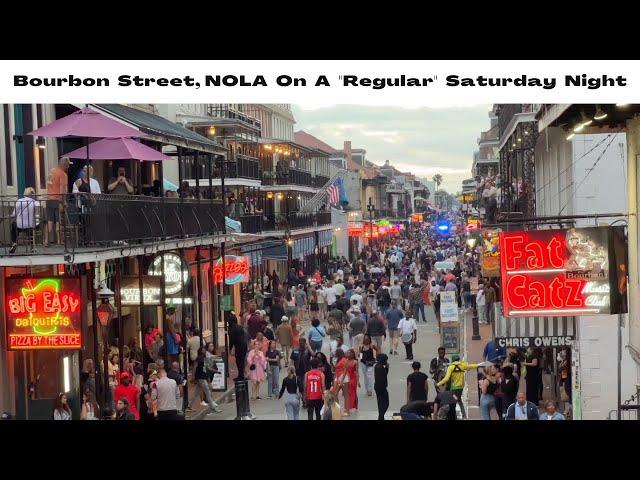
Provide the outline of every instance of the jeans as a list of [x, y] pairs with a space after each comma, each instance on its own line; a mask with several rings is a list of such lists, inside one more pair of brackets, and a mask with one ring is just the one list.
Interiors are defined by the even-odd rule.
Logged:
[[364, 386], [367, 393], [368, 394], [372, 393], [374, 382], [374, 367], [365, 365], [366, 364], [362, 362], [358, 362], [360, 363], [360, 368], [362, 376], [364, 379]]
[[422, 312], [422, 317], [425, 322], [426, 322], [426, 316], [424, 308], [424, 303], [420, 302], [421, 303], [415, 303], [413, 306], [413, 311], [416, 322], [420, 322], [420, 312]]
[[285, 391], [284, 395], [285, 405], [285, 409], [288, 420], [299, 420], [300, 400], [298, 394], [293, 394]]
[[485, 321], [486, 321], [493, 325], [495, 321], [495, 312], [494, 303], [488, 303], [485, 305], [486, 317]]
[[378, 411], [378, 420], [384, 420], [384, 416], [389, 406], [389, 394], [387, 389], [376, 389], [375, 394], [376, 392]]
[[485, 323], [486, 321], [486, 306], [484, 305], [478, 305], [477, 308], [478, 319], [479, 323]]
[[268, 388], [268, 396], [278, 396], [279, 392], [278, 384], [279, 386], [279, 380], [280, 366], [276, 364], [272, 365], [269, 365], [267, 372]]
[[465, 309], [470, 307], [472, 302], [471, 298], [471, 294], [472, 293], [464, 291], [466, 292], [463, 292], [463, 299]]
[[[466, 412], [464, 407], [463, 398], [462, 400], [463, 389], [457, 389], [453, 390], [454, 394], [458, 399], [457, 405], [459, 405], [461, 410], [461, 413], [464, 420], [466, 417]], [[450, 408], [454, 410], [455, 413], [455, 405], [450, 405]], [[455, 414], [452, 415], [455, 416]]]
[[316, 341], [310, 340], [309, 342], [311, 349], [315, 352], [321, 351], [322, 346], [323, 342], [321, 341]]
[[386, 312], [388, 311], [390, 307], [380, 307], [380, 314], [384, 317], [386, 316]]
[[413, 342], [411, 341], [412, 342], [404, 343], [404, 346], [406, 351], [406, 355], [407, 359], [412, 360], [413, 360], [413, 355], [412, 348]]
[[[482, 393], [480, 400], [480, 408], [483, 421], [484, 420], [491, 420], [491, 409], [496, 409], [495, 399], [494, 395], [490, 394]], [[497, 412], [499, 417], [501, 412]]]
[[213, 401], [211, 393], [211, 389], [209, 384], [206, 379], [198, 379], [194, 393], [194, 395], [190, 401], [189, 400], [188, 408], [192, 408], [193, 404], [197, 398], [198, 400], [201, 394], [204, 394], [206, 401], [210, 408], [213, 408], [218, 405]]

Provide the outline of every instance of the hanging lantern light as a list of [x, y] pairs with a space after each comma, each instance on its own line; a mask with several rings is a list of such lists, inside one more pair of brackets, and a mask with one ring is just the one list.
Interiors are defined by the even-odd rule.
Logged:
[[104, 298], [102, 303], [97, 309], [97, 313], [98, 319], [100, 323], [103, 327], [107, 327], [112, 319], [114, 314], [114, 310], [113, 306], [109, 302], [109, 298]]

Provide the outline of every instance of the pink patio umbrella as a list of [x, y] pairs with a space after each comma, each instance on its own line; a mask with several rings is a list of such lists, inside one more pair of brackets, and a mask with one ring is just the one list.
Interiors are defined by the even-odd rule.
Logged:
[[[30, 132], [29, 135], [36, 136], [60, 138], [71, 137], [84, 137], [86, 144], [86, 157], [91, 161], [89, 153], [89, 138], [108, 138], [139, 137], [143, 136], [142, 132], [126, 125], [103, 114], [93, 110], [87, 106], [71, 114]], [[89, 182], [90, 178], [88, 174]]]
[[[90, 160], [110, 160], [127, 159], [143, 161], [162, 161], [172, 159], [163, 153], [130, 138], [106, 138], [90, 144]], [[87, 159], [87, 148], [81, 147], [65, 155], [75, 159]]]

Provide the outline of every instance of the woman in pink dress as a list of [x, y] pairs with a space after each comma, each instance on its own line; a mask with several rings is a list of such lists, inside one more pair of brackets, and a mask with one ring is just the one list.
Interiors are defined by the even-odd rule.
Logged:
[[260, 385], [266, 380], [266, 369], [267, 367], [265, 355], [260, 349], [258, 344], [255, 344], [253, 348], [249, 353], [247, 357], [247, 361], [248, 377], [252, 385], [252, 391], [251, 398], [252, 400], [261, 399], [259, 395]]
[[347, 407], [348, 411], [357, 410], [358, 406], [357, 390], [360, 386], [358, 367], [358, 362], [354, 350], [350, 349], [347, 353], [346, 371], [349, 377], [349, 386], [348, 403]]
[[268, 351], [269, 346], [269, 342], [266, 338], [265, 340], [263, 333], [259, 332], [258, 332], [255, 339], [251, 341], [251, 346], [252, 350], [256, 345], [266, 356], [266, 352]]

